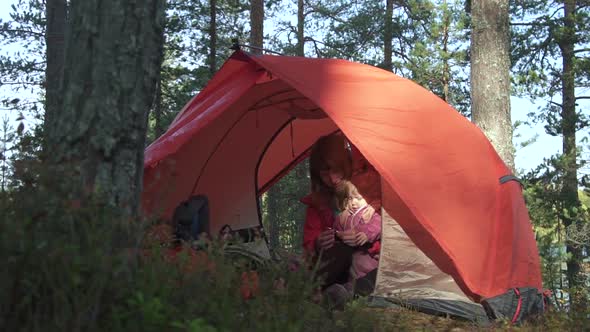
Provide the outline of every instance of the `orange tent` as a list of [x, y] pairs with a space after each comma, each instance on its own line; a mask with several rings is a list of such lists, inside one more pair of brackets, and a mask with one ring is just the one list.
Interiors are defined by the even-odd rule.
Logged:
[[[383, 212], [409, 239], [442, 274], [450, 276], [467, 299], [476, 302], [502, 294], [515, 287], [541, 288], [541, 277], [538, 251], [519, 182], [509, 181], [511, 173], [482, 132], [478, 128], [438, 97], [411, 81], [374, 67], [342, 60], [248, 54], [238, 50], [228, 60], [205, 88], [186, 105], [163, 135], [145, 150], [143, 204], [146, 214], [170, 217], [177, 204], [193, 195], [204, 194], [209, 198], [212, 231], [227, 223], [237, 229], [260, 225], [258, 196], [306, 155], [310, 147], [318, 137], [340, 130], [358, 149], [382, 176]], [[383, 249], [395, 255], [394, 240], [387, 240], [388, 235], [393, 236], [385, 218]], [[379, 271], [378, 283], [388, 278], [386, 271]]]

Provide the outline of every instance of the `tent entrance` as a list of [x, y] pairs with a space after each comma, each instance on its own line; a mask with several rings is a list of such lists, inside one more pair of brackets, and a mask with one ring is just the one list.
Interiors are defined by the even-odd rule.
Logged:
[[452, 277], [439, 269], [414, 243], [407, 235], [401, 227], [390, 215], [386, 210], [382, 208], [382, 244], [375, 291], [373, 295], [377, 302], [382, 305], [395, 304], [412, 308], [432, 314], [453, 316], [473, 321], [482, 322], [488, 321], [485, 311], [481, 305], [474, 302], [465, 295]]
[[[419, 249], [389, 213], [382, 208], [382, 245], [376, 285], [373, 297], [384, 299], [388, 303], [396, 303], [431, 313], [454, 316], [475, 321], [485, 321], [487, 317], [483, 308], [466, 296], [451, 276], [437, 267], [430, 258]], [[310, 136], [308, 149], [299, 148], [296, 154], [288, 145], [294, 143], [290, 125], [294, 123], [304, 125], [314, 121], [295, 119], [277, 133], [277, 139], [269, 144], [269, 151], [285, 153], [285, 158], [292, 161], [278, 173], [275, 179], [266, 182], [266, 187], [261, 188], [260, 192], [267, 192], [270, 186], [270, 194], [282, 196], [282, 206], [288, 206], [284, 201], [285, 196], [292, 195], [291, 200], [302, 209], [305, 207], [297, 200], [308, 193], [306, 188], [302, 191], [289, 191], [288, 185], [277, 182], [277, 178], [293, 182], [292, 172], [307, 174], [307, 169], [299, 170], [297, 168], [305, 165], [299, 164], [309, 155], [309, 148], [318, 137]], [[281, 222], [293, 223], [293, 220], [284, 220], [274, 215], [267, 215], [269, 207], [273, 209], [276, 202], [263, 201], [265, 211], [260, 215], [265, 219], [264, 226], [271, 248], [281, 247], [281, 242], [276, 233], [289, 229], [286, 234], [279, 236], [287, 236], [289, 240], [300, 239], [301, 234], [293, 234], [293, 230], [301, 232], [302, 227], [298, 229], [292, 225], [280, 225]], [[381, 178], [374, 179], [370, 176], [358, 179], [364, 181], [369, 188], [367, 194], [382, 196], [381, 189], [384, 185]], [[299, 221], [303, 223], [305, 214], [299, 213]], [[281, 192], [275, 193], [273, 185], [278, 185]], [[269, 195], [265, 195], [261, 200], [268, 199]], [[265, 160], [266, 153], [261, 160]], [[374, 192], [373, 188], [379, 192]]]

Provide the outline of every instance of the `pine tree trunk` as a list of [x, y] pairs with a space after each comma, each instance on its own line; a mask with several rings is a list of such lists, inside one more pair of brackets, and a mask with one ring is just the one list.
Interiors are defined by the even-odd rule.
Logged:
[[[154, 112], [154, 140], [164, 134], [165, 130], [163, 123], [162, 115], [163, 111], [162, 104], [162, 71], [164, 60], [164, 47], [163, 42], [158, 52], [158, 67], [156, 89], [156, 94], [152, 111]], [[163, 28], [160, 33], [161, 33], [161, 39], [164, 43], [165, 37], [165, 32]]]
[[47, 61], [46, 66], [46, 79], [45, 112], [44, 127], [45, 135], [52, 135], [55, 129], [55, 120], [62, 107], [62, 86], [64, 70], [65, 54], [65, 35], [67, 15], [67, 7], [66, 0], [47, 0], [46, 5], [46, 57]]
[[297, 23], [297, 39], [296, 56], [305, 56], [304, 48], [305, 44], [304, 23], [305, 23], [304, 6], [304, 0], [298, 0]]
[[444, 61], [443, 70], [442, 84], [443, 100], [449, 103], [450, 95], [449, 97], [450, 75], [451, 77], [449, 62], [448, 51], [448, 47], [450, 24], [450, 15], [449, 10], [446, 6], [447, 2], [444, 0], [443, 3], [443, 7], [445, 8], [445, 12], [443, 14], [443, 28], [442, 35], [443, 33], [442, 50], [444, 56], [443, 63]]
[[210, 0], [210, 17], [209, 36], [210, 40], [209, 47], [210, 54], [209, 55], [209, 69], [211, 78], [215, 73], [217, 68], [216, 57], [217, 49], [216, 51], [217, 45], [217, 31], [216, 18], [217, 14], [216, 12], [217, 0]]
[[117, 208], [127, 215], [133, 215], [138, 212], [143, 170], [143, 155], [146, 132], [148, 111], [153, 103], [158, 72], [158, 52], [163, 42], [161, 33], [165, 11], [165, 0], [122, 1], [116, 0], [79, 0], [70, 2], [69, 30], [65, 62], [63, 110], [55, 116], [57, 129], [49, 138], [52, 165], [58, 182], [54, 184], [57, 190], [69, 190], [70, 198], [95, 199]]
[[269, 236], [269, 240], [271, 249], [277, 249], [280, 245], [279, 241], [280, 229], [278, 217], [279, 213], [279, 208], [278, 204], [280, 193], [280, 187], [276, 184], [268, 190], [267, 195], [267, 202], [268, 224], [270, 225]]
[[153, 139], [155, 140], [165, 133], [165, 129], [162, 122], [163, 121], [162, 116], [163, 111], [162, 108], [162, 92], [161, 79], [159, 78], [157, 83], [156, 90], [156, 94], [153, 111], [154, 121], [154, 135]]
[[473, 0], [471, 4], [472, 22], [471, 55], [472, 120], [484, 132], [508, 167], [514, 171], [514, 150], [512, 142], [513, 131], [510, 110], [510, 84], [509, 71], [510, 67], [509, 48], [509, 18], [508, 14], [509, 0]]
[[[562, 55], [563, 62], [562, 85], [562, 98], [563, 102], [562, 109], [563, 150], [564, 158], [564, 181], [562, 189], [562, 195], [565, 206], [563, 207], [571, 213], [563, 218], [565, 228], [577, 223], [577, 214], [572, 210], [579, 210], [580, 204], [578, 193], [577, 168], [576, 157], [577, 148], [576, 137], [576, 125], [578, 118], [576, 113], [575, 94], [575, 87], [574, 48], [576, 37], [574, 14], [576, 10], [576, 0], [565, 0], [564, 5], [565, 28], [563, 31], [563, 36], [559, 40], [559, 45]], [[571, 256], [567, 264], [567, 276], [570, 287], [576, 287], [581, 285], [580, 276], [580, 263], [583, 257], [581, 249], [566, 239], [566, 250]], [[572, 293], [572, 309], [578, 304], [578, 300]]]
[[261, 49], [253, 49], [252, 52], [256, 54], [262, 54], [263, 42], [264, 2], [263, 0], [251, 0], [250, 23], [251, 28], [250, 39], [250, 45]]
[[[294, 170], [295, 171], [297, 182], [298, 180], [295, 201], [299, 202], [299, 200], [308, 194], [310, 188], [309, 165], [309, 159], [307, 159], [296, 166]], [[306, 207], [300, 202], [295, 213], [296, 229], [295, 235], [297, 235], [294, 241], [294, 246], [301, 248], [303, 243], [303, 230], [305, 219], [305, 213]]]
[[394, 0], [386, 0], [386, 6], [384, 28], [384, 57], [383, 68], [389, 71], [392, 71], [392, 54], [393, 50], [392, 46], [393, 34], [393, 10]]
[[8, 146], [11, 140], [9, 135], [12, 130], [10, 126], [8, 117], [4, 117], [2, 120], [2, 135], [0, 151], [0, 174], [1, 172], [0, 185], [1, 183], [0, 193], [4, 194], [6, 192], [8, 179], [8, 164], [7, 160], [8, 160], [7, 156]]

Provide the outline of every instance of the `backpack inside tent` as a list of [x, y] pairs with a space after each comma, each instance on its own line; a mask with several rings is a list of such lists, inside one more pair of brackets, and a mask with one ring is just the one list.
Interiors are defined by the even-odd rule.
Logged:
[[426, 312], [456, 316], [476, 321], [497, 317], [518, 321], [529, 312], [542, 311], [540, 259], [521, 187], [482, 132], [443, 100], [413, 82], [381, 69], [344, 60], [265, 55], [254, 55], [238, 50], [224, 64], [203, 90], [188, 103], [176, 117], [166, 132], [145, 150], [143, 204], [146, 215], [170, 219], [178, 204], [200, 194], [208, 199], [209, 229], [213, 235], [225, 224], [236, 230], [261, 226], [259, 196], [308, 155], [311, 146], [321, 136], [341, 131], [379, 173], [382, 204], [382, 248], [373, 299], [407, 304]]

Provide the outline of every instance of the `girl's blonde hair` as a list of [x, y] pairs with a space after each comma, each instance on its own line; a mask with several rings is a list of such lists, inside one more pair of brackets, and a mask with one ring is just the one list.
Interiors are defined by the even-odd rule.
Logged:
[[349, 208], [350, 202], [352, 198], [360, 196], [358, 190], [354, 184], [347, 180], [342, 180], [336, 187], [334, 193], [334, 205], [338, 210], [343, 211]]
[[[350, 207], [352, 197], [353, 198], [362, 198], [362, 196], [355, 185], [351, 181], [343, 180], [336, 186], [333, 197], [334, 197], [334, 204], [337, 209], [341, 211], [347, 211]], [[373, 207], [367, 203], [368, 205], [362, 215], [364, 223], [369, 222], [375, 212]]]

